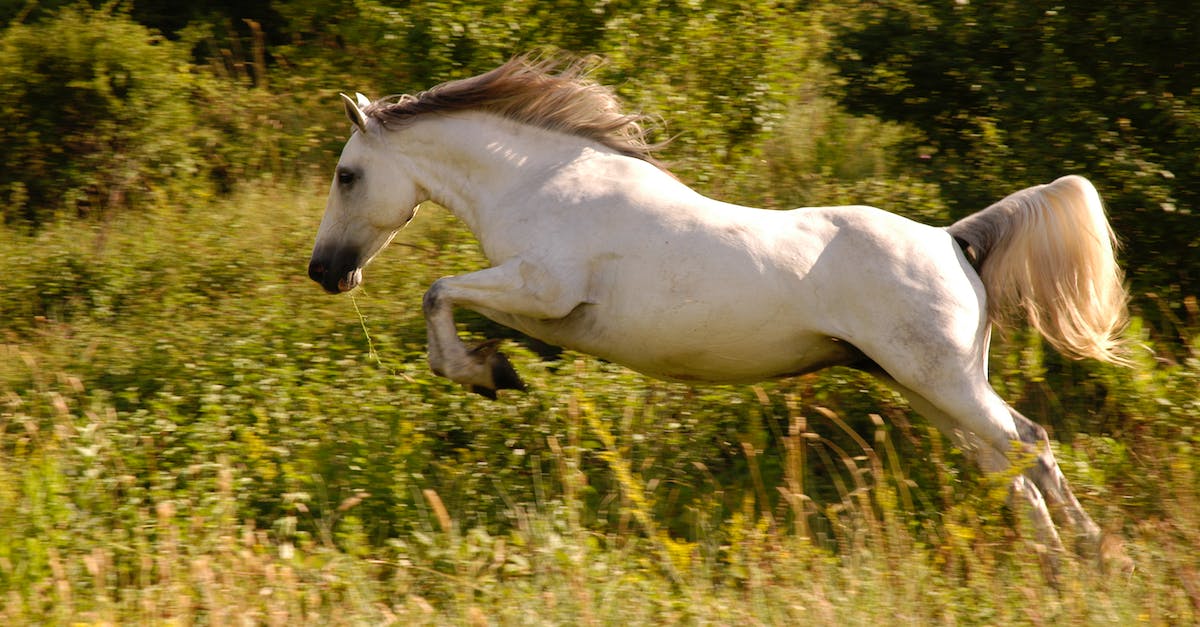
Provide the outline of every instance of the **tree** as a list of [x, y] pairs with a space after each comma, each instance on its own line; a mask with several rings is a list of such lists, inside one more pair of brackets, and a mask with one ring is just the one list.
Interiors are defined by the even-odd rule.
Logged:
[[852, 111], [903, 122], [920, 129], [924, 136], [910, 145], [911, 165], [942, 185], [954, 214], [968, 214], [1023, 186], [1046, 182], [1068, 172], [1093, 177], [1107, 202], [1115, 230], [1126, 244], [1124, 263], [1137, 290], [1195, 293], [1200, 284], [1200, 188], [1193, 183], [1200, 177], [1200, 53], [1200, 6], [1189, 0], [1172, 0], [1154, 3], [1066, 1], [1052, 3], [1003, 0], [997, 2], [893, 0], [871, 5], [845, 23], [832, 59], [845, 81], [840, 101]]
[[197, 171], [198, 156], [189, 138], [194, 122], [189, 97], [188, 53], [113, 9], [95, 10], [83, 6], [65, 8], [35, 24], [11, 24], [0, 36], [0, 113], [5, 121], [0, 128], [0, 182], [0, 218], [40, 223], [57, 210], [66, 209], [84, 213], [102, 207], [125, 204], [128, 196]]
[[440, 82], [490, 70], [516, 54], [563, 51], [579, 56], [597, 54], [606, 58], [597, 79], [616, 88], [633, 109], [661, 116], [667, 124], [661, 139], [675, 138], [663, 157], [712, 193], [729, 194], [735, 182], [754, 175], [750, 166], [794, 93], [796, 77], [805, 76], [812, 57], [802, 34], [809, 30], [812, 15], [773, 0], [736, 3], [713, 1], [633, 0], [600, 3], [583, 0], [497, 0], [482, 2], [415, 0], [394, 3], [380, 0], [315, 0], [277, 8], [285, 17], [292, 44], [274, 48], [275, 55], [303, 73], [320, 77], [324, 89], [369, 91], [373, 95], [421, 90]]

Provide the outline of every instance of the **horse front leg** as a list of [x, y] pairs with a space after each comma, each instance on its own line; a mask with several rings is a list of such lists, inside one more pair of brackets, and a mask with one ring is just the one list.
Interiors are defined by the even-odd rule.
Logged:
[[471, 391], [493, 400], [497, 399], [497, 391], [501, 389], [525, 390], [525, 385], [505, 355], [498, 350], [500, 339], [487, 340], [469, 348], [458, 338], [451, 307], [435, 298], [430, 298], [431, 290], [424, 299], [424, 311], [427, 319], [428, 359], [432, 372], [462, 384]]
[[556, 319], [568, 315], [582, 300], [560, 278], [543, 267], [518, 259], [470, 274], [441, 278], [433, 283], [424, 296], [423, 309], [427, 324], [429, 364], [434, 373], [462, 384], [469, 390], [495, 400], [497, 389], [525, 389], [524, 384], [505, 355], [498, 350], [499, 340], [488, 340], [470, 348], [459, 338], [453, 315], [454, 306], [461, 306], [481, 311], [539, 319]]

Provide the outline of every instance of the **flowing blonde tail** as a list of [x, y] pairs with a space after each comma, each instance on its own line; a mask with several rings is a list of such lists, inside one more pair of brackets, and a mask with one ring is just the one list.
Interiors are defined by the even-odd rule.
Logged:
[[1083, 177], [1073, 175], [1014, 193], [997, 203], [948, 227], [950, 234], [966, 245], [988, 294], [990, 322], [1002, 327], [1016, 310], [1023, 310], [1031, 324], [1059, 351], [1073, 358], [1090, 358], [1128, 365], [1120, 335], [1127, 322], [1127, 294], [1123, 285], [1123, 274], [1115, 259], [1116, 239], [1106, 218], [1099, 195], [1093, 185]]

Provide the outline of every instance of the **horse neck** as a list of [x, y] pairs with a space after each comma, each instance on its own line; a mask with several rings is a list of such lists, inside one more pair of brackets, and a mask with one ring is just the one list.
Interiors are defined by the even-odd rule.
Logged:
[[465, 222], [478, 238], [496, 221], [512, 221], [515, 212], [527, 210], [523, 203], [501, 206], [497, 204], [523, 191], [535, 189], [565, 164], [575, 161], [588, 148], [585, 140], [506, 120], [494, 115], [477, 112], [462, 112], [449, 115], [431, 115], [397, 134], [397, 148], [412, 160], [418, 184], [427, 192], [430, 199], [448, 209]]

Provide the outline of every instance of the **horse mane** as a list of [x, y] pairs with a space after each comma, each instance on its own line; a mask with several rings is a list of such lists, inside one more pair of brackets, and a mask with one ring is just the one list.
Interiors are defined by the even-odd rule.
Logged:
[[375, 119], [385, 126], [410, 124], [420, 114], [473, 110], [492, 113], [514, 121], [593, 140], [624, 155], [635, 157], [663, 167], [651, 154], [665, 144], [648, 142], [645, 124], [649, 116], [622, 112], [620, 101], [611, 89], [592, 80], [588, 76], [599, 64], [597, 57], [569, 60], [559, 57], [536, 59], [529, 56], [518, 56], [495, 69], [473, 77], [446, 82], [414, 95], [389, 96], [362, 108], [364, 115]]

